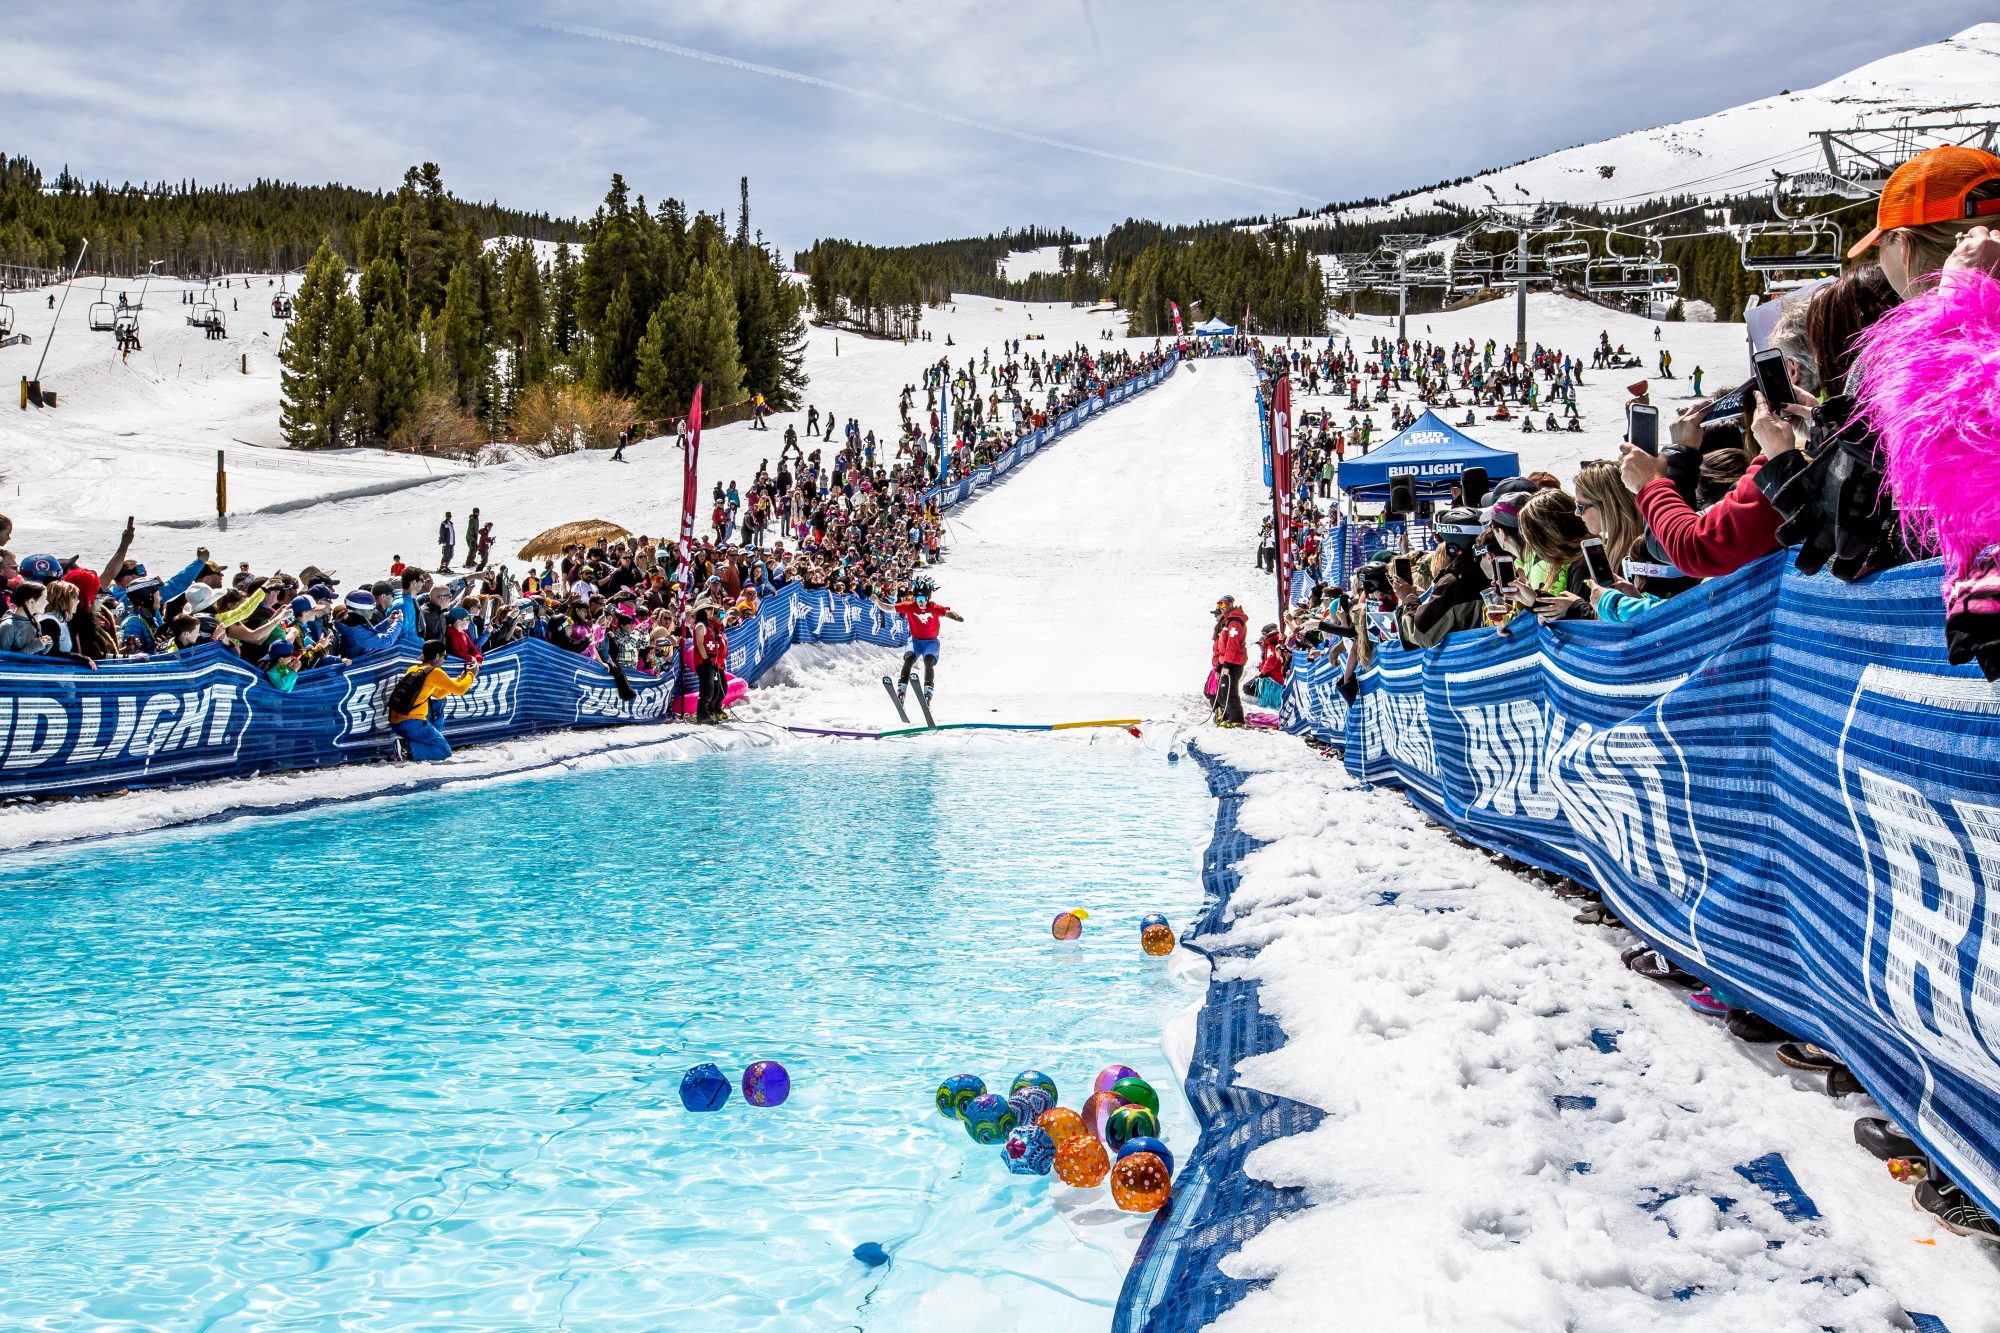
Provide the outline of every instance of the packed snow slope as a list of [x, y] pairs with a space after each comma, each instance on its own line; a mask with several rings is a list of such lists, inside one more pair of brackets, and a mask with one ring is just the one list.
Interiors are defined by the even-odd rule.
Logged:
[[1336, 216], [1357, 223], [1446, 207], [1477, 210], [1491, 205], [1541, 201], [1621, 207], [1683, 194], [1705, 198], [1757, 192], [1769, 185], [1773, 168], [1788, 172], [1825, 168], [1815, 131], [1888, 124], [1905, 116], [1917, 123], [2000, 119], [2000, 23], [1983, 23], [1937, 43], [1885, 57], [1812, 89], [1791, 90], [1704, 117], [1631, 133], [1535, 158], [1449, 187], [1416, 191], [1375, 207], [1330, 211], [1290, 223], [1307, 226]]

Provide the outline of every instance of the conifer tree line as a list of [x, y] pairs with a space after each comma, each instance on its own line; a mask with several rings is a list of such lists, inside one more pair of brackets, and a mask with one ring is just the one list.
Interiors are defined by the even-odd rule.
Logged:
[[[1178, 301], [1185, 319], [1206, 312], [1237, 322], [1247, 302], [1259, 332], [1309, 334], [1323, 330], [1330, 308], [1322, 273], [1309, 248], [1284, 227], [1252, 232], [1224, 223], [1178, 226], [1128, 219], [1099, 238], [1085, 241], [1068, 232], [1031, 228], [987, 237], [900, 247], [877, 247], [844, 240], [822, 240], [798, 255], [818, 321], [887, 336], [906, 336], [917, 329], [923, 307], [941, 305], [956, 292], [1011, 300], [1089, 302], [1114, 298], [1128, 311], [1129, 331], [1142, 336], [1170, 335], [1173, 327], [1167, 301]], [[1009, 280], [1001, 267], [1009, 252], [1060, 245], [1057, 270]]]
[[638, 422], [665, 423], [685, 412], [698, 382], [711, 413], [761, 392], [775, 409], [795, 407], [803, 386], [804, 296], [750, 225], [747, 178], [734, 233], [721, 215], [694, 213], [670, 197], [651, 210], [616, 174], [602, 204], [582, 227], [581, 247], [560, 243], [546, 262], [526, 240], [491, 248], [446, 192], [437, 166], [412, 167], [395, 197], [356, 222], [351, 257], [327, 238], [309, 263], [281, 349], [284, 434], [296, 448], [364, 445], [462, 451], [494, 438], [516, 440], [550, 453], [610, 444], [620, 431]]
[[[304, 266], [325, 239], [351, 258], [355, 228], [367, 217], [395, 201], [396, 193], [329, 185], [310, 186], [262, 180], [245, 187], [203, 185], [190, 181], [114, 185], [78, 180], [65, 167], [51, 180], [28, 158], [0, 154], [0, 263], [50, 271], [74, 262], [85, 239], [90, 240], [86, 272], [117, 277], [141, 276], [155, 260], [170, 275], [198, 277], [247, 272], [292, 272]], [[544, 240], [582, 240], [576, 221], [453, 199], [451, 206], [461, 224], [488, 238], [505, 235]]]

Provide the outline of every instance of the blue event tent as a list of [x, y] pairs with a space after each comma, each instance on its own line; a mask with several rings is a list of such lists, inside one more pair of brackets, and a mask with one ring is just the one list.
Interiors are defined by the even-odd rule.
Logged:
[[1235, 334], [1236, 329], [1218, 318], [1212, 318], [1195, 326], [1194, 333], [1203, 336], [1226, 336]]
[[1458, 430], [1428, 410], [1405, 430], [1365, 456], [1348, 458], [1337, 466], [1338, 487], [1351, 496], [1368, 499], [1385, 499], [1394, 478], [1411, 477], [1419, 497], [1445, 496], [1467, 467], [1484, 467], [1493, 481], [1519, 474], [1518, 455], [1489, 448]]

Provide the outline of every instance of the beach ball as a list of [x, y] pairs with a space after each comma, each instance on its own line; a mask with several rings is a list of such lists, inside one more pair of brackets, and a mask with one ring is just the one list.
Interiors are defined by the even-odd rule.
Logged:
[[1113, 1111], [1130, 1103], [1116, 1094], [1107, 1091], [1092, 1094], [1085, 1102], [1080, 1113], [1085, 1125], [1093, 1137], [1102, 1140], [1105, 1136], [1108, 1120]]
[[1048, 1132], [1058, 1147], [1073, 1137], [1088, 1136], [1089, 1132], [1081, 1116], [1076, 1111], [1057, 1106], [1036, 1119], [1036, 1125]]
[[989, 1145], [1000, 1143], [1017, 1124], [1015, 1113], [1006, 1101], [996, 1094], [986, 1093], [971, 1100], [964, 1108], [963, 1121], [970, 1137], [976, 1142]]
[[730, 1083], [714, 1063], [701, 1063], [691, 1068], [685, 1073], [680, 1085], [679, 1095], [684, 1107], [690, 1112], [711, 1112], [720, 1108], [727, 1100], [730, 1090]]
[[1039, 1070], [1029, 1069], [1017, 1073], [1010, 1086], [1010, 1094], [1021, 1092], [1025, 1087], [1032, 1086], [1041, 1088], [1048, 1094], [1052, 1107], [1059, 1099], [1057, 1086], [1052, 1078]]
[[1166, 1164], [1154, 1153], [1142, 1152], [1121, 1158], [1111, 1170], [1111, 1190], [1114, 1202], [1123, 1211], [1142, 1213], [1155, 1212], [1171, 1199], [1171, 1177]]
[[1163, 957], [1172, 953], [1176, 946], [1176, 938], [1171, 928], [1163, 924], [1156, 924], [1146, 927], [1141, 934], [1141, 942], [1143, 953], [1153, 957]]
[[1092, 1092], [1110, 1091], [1120, 1079], [1141, 1077], [1137, 1071], [1127, 1066], [1115, 1064], [1106, 1067], [1098, 1073], [1092, 1084]]
[[1054, 1098], [1042, 1087], [1030, 1085], [1018, 1090], [1007, 1098], [1008, 1104], [1015, 1110], [1017, 1125], [1032, 1126], [1042, 1114], [1054, 1108]]
[[1143, 1105], [1128, 1103], [1113, 1110], [1107, 1119], [1104, 1139], [1107, 1146], [1115, 1153], [1134, 1137], [1156, 1138], [1161, 1131], [1157, 1114]]
[[1057, 1148], [1054, 1140], [1044, 1129], [1031, 1124], [1017, 1127], [1010, 1131], [1003, 1145], [1003, 1155], [1011, 1174], [1044, 1176], [1049, 1174], [1054, 1164]]
[[1141, 932], [1154, 925], [1167, 926], [1171, 924], [1163, 913], [1153, 912], [1143, 917], [1140, 924]]
[[1108, 1155], [1103, 1145], [1087, 1135], [1079, 1135], [1064, 1142], [1057, 1148], [1054, 1161], [1054, 1173], [1066, 1184], [1079, 1188], [1091, 1188], [1103, 1182], [1110, 1167]]
[[775, 1107], [781, 1105], [788, 1099], [790, 1088], [789, 1073], [782, 1064], [774, 1061], [757, 1061], [748, 1066], [742, 1075], [741, 1086], [744, 1099], [752, 1105], [760, 1107]]
[[1083, 931], [1083, 919], [1087, 914], [1066, 911], [1057, 914], [1053, 920], [1051, 928], [1052, 937], [1062, 941], [1071, 941], [1079, 939]]
[[1154, 1137], [1135, 1137], [1127, 1141], [1115, 1154], [1119, 1160], [1141, 1152], [1148, 1152], [1160, 1158], [1170, 1177], [1174, 1169], [1174, 1159], [1172, 1153], [1162, 1141]]
[[1122, 1097], [1127, 1101], [1143, 1106], [1157, 1114], [1160, 1108], [1158, 1094], [1146, 1080], [1136, 1077], [1130, 1077], [1119, 1081], [1110, 1089], [1113, 1094]]
[[942, 1117], [953, 1120], [963, 1120], [965, 1108], [972, 1100], [986, 1093], [986, 1086], [980, 1077], [968, 1074], [950, 1076], [939, 1086], [936, 1096], [937, 1111]]

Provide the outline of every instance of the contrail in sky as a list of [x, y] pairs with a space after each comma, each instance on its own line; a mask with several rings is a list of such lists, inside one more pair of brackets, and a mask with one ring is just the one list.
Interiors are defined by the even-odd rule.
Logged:
[[1164, 171], [1212, 182], [1315, 203], [1322, 201], [1292, 189], [1234, 178], [1183, 166], [1146, 159], [1048, 137], [934, 108], [879, 92], [765, 64], [753, 62], [651, 38], [573, 24], [537, 23], [536, 28], [615, 43], [640, 47], [740, 71], [785, 80], [883, 104], [945, 122], [1035, 144], [1153, 170]]

